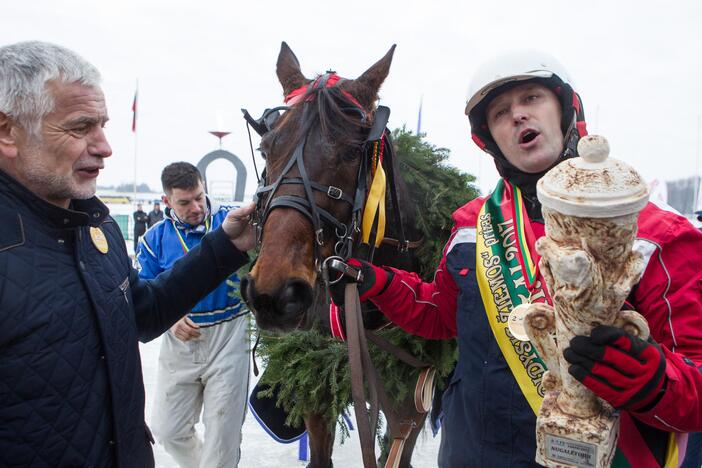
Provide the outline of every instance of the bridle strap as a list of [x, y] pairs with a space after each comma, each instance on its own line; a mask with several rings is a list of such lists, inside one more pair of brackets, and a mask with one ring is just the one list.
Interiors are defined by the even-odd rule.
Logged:
[[[282, 198], [273, 196], [285, 178], [285, 175], [297, 164], [304, 191], [305, 198], [293, 196], [288, 196], [282, 201], [275, 206], [280, 207], [284, 206], [296, 209], [309, 217], [312, 224], [315, 237], [315, 241], [313, 245], [315, 259], [319, 259], [319, 246], [321, 239], [321, 235], [320, 210], [314, 200], [314, 194], [304, 164], [303, 156], [307, 138], [307, 133], [301, 142], [295, 149], [292, 156], [288, 161], [280, 175], [276, 181], [272, 186], [263, 211], [263, 216], [261, 220], [261, 229], [265, 222], [272, 208], [273, 201]], [[294, 203], [290, 201], [294, 198], [298, 198], [301, 200], [306, 200], [307, 203]], [[308, 209], [300, 209], [304, 207]]]
[[[310, 212], [310, 203], [306, 200], [300, 197], [291, 195], [283, 195], [275, 197], [274, 201], [269, 205], [268, 212], [269, 213], [276, 208], [291, 208], [296, 210], [307, 217], [313, 225], [315, 224], [313, 218], [314, 215]], [[317, 208], [320, 219], [335, 227], [336, 234], [340, 236], [346, 234], [347, 226], [338, 221], [334, 216], [327, 211], [321, 208]]]
[[[308, 135], [307, 131], [295, 149], [275, 182], [265, 186], [265, 177], [261, 177], [256, 194], [259, 205], [262, 196], [268, 195], [258, 220], [259, 241], [266, 220], [272, 210], [278, 208], [294, 209], [303, 214], [311, 223], [315, 234], [314, 247], [314, 260], [322, 265], [319, 248], [322, 244], [322, 222], [334, 227], [338, 240], [337, 244], [343, 252], [336, 252], [345, 258], [352, 254], [353, 239], [359, 216], [364, 207], [368, 186], [369, 161], [367, 155], [374, 142], [385, 145], [382, 149], [385, 155], [382, 163], [388, 171], [392, 206], [399, 231], [399, 249], [404, 252], [408, 247], [399, 208], [400, 204], [396, 188], [396, 177], [394, 169], [394, 153], [387, 125], [390, 113], [389, 107], [380, 106], [376, 109], [373, 121], [364, 145], [364, 156], [359, 165], [356, 193], [353, 197], [332, 186], [326, 186], [310, 180], [304, 165], [303, 157]], [[391, 403], [378, 377], [368, 351], [367, 338], [383, 349], [389, 349], [404, 362], [416, 367], [427, 367], [407, 352], [364, 329], [358, 290], [354, 283], [348, 283], [345, 292], [345, 311], [352, 384], [352, 393], [361, 443], [364, 468], [376, 468], [374, 445], [380, 401], [390, 415]], [[423, 422], [426, 413], [418, 413], [409, 421], [398, 421], [388, 415], [388, 425], [393, 441], [387, 466], [397, 466], [405, 440], [415, 426]], [[313, 101], [317, 89], [337, 86], [344, 81], [334, 73], [327, 73], [310, 84], [293, 91], [286, 98], [286, 104], [292, 106], [305, 101]], [[352, 213], [348, 224], [341, 223], [329, 212], [317, 206], [314, 196], [315, 192], [324, 192], [330, 197], [352, 205]], [[255, 131], [260, 134], [270, 130], [279, 109], [288, 109], [283, 107], [265, 111], [263, 117], [257, 121], [245, 112], [247, 124], [253, 126]], [[304, 195], [275, 195], [278, 189], [285, 184], [302, 185]], [[361, 114], [363, 119], [367, 119], [367, 113], [357, 100], [346, 91], [340, 90], [342, 94]], [[364, 387], [364, 375], [366, 376], [371, 406], [368, 415]], [[297, 164], [300, 177], [287, 177], [288, 173]], [[373, 248], [369, 253], [372, 259]]]
[[[307, 181], [313, 189], [327, 194], [331, 198], [341, 200], [346, 202], [353, 207], [355, 202], [351, 197], [340, 189], [334, 186], [320, 184], [314, 181]], [[289, 184], [293, 185], [298, 184], [304, 185], [306, 181], [298, 177], [282, 177], [281, 185]], [[258, 188], [256, 192], [257, 195], [265, 193], [272, 190], [275, 184], [271, 184], [269, 185]]]
[[[319, 247], [323, 245], [323, 234], [322, 223], [327, 223], [334, 227], [337, 238], [334, 253], [346, 257], [351, 254], [354, 230], [357, 223], [358, 212], [357, 207], [363, 206], [363, 194], [357, 190], [354, 199], [337, 187], [319, 184], [308, 177], [303, 158], [308, 133], [305, 133], [303, 139], [296, 147], [277, 180], [273, 184], [265, 185], [265, 178], [261, 179], [255, 195], [259, 201], [262, 195], [268, 194], [262, 213], [258, 215], [257, 225], [259, 242], [261, 238], [263, 227], [271, 210], [282, 207], [296, 209], [307, 217], [311, 222], [315, 236], [314, 251], [315, 264], [322, 265]], [[288, 94], [285, 101], [290, 107], [302, 102], [314, 100], [316, 90], [338, 86], [345, 81], [333, 72], [329, 72], [319, 77], [312, 83], [299, 88]], [[326, 193], [328, 197], [348, 203], [352, 206], [352, 214], [349, 223], [345, 225], [328, 212], [317, 206], [314, 196], [314, 191]], [[277, 117], [279, 107], [266, 111], [261, 119], [255, 121], [247, 112], [243, 113], [247, 123], [260, 133], [270, 130], [273, 121], [267, 116], [274, 112]], [[279, 187], [284, 184], [298, 184], [303, 186], [304, 197], [296, 195], [274, 196]], [[352, 109], [360, 112], [362, 120], [367, 119], [367, 113], [357, 100], [347, 91], [339, 90], [346, 99], [353, 105]], [[359, 168], [358, 186], [365, 184], [367, 166], [362, 162]], [[297, 164], [300, 177], [287, 177], [288, 172]]]
[[389, 178], [391, 182], [389, 185], [392, 205], [395, 216], [396, 222], [399, 232], [400, 250], [404, 252], [408, 249], [408, 245], [402, 220], [400, 210], [400, 203], [397, 188], [397, 180], [395, 175], [394, 162], [395, 157], [394, 152], [394, 147], [389, 139], [390, 135], [387, 135], [385, 154], [385, 161]]
[[386, 237], [382, 239], [382, 244], [392, 246], [400, 250], [411, 250], [419, 248], [422, 244], [424, 239], [422, 238], [416, 241], [405, 241], [404, 243], [397, 239], [393, 238]]
[[[374, 445], [379, 406], [386, 409], [385, 413], [388, 427], [392, 441], [385, 468], [398, 468], [405, 442], [415, 427], [421, 426], [430, 408], [435, 372], [435, 368], [429, 366], [406, 351], [373, 332], [364, 329], [359, 293], [355, 283], [348, 282], [345, 288], [345, 312], [346, 330], [351, 378], [352, 395], [362, 453], [364, 468], [376, 468]], [[406, 364], [421, 370], [415, 388], [414, 401], [416, 412], [409, 420], [399, 420], [391, 415], [392, 404], [371, 360], [367, 343], [368, 339], [382, 350], [392, 354]], [[366, 410], [366, 395], [364, 389], [364, 377], [367, 384], [371, 410]]]

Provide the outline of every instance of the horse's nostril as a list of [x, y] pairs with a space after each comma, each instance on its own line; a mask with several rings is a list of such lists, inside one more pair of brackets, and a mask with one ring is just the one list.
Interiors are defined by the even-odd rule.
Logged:
[[304, 312], [311, 306], [313, 299], [313, 291], [310, 285], [305, 281], [297, 279], [287, 281], [278, 298], [278, 309], [286, 316], [298, 315]]
[[[254, 281], [250, 274], [248, 274], [241, 279], [240, 284], [240, 293], [243, 300], [250, 308], [252, 306], [251, 301], [254, 297], [254, 293], [253, 289]], [[251, 288], [251, 294], [249, 289], [249, 288]]]
[[299, 326], [313, 301], [313, 289], [308, 283], [300, 279], [287, 280], [275, 295], [256, 290], [255, 280], [250, 274], [241, 279], [242, 298], [244, 299], [256, 318], [257, 324], [261, 329], [291, 330]]

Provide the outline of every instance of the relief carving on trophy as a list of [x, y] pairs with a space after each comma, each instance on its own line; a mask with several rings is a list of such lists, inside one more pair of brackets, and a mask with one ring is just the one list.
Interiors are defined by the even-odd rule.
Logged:
[[536, 242], [536, 249], [541, 257], [539, 265], [552, 299], [552, 304], [523, 304], [515, 308], [510, 319], [510, 328], [515, 336], [531, 341], [549, 369], [543, 376], [545, 396], [537, 418], [536, 432], [537, 444], [536, 462], [549, 467], [610, 467], [615, 453], [619, 431], [618, 414], [611, 405], [599, 398], [569, 374], [563, 351], [575, 335], [589, 335], [592, 329], [599, 325], [617, 326], [645, 340], [650, 335], [646, 320], [638, 312], [621, 310], [628, 295], [643, 273], [644, 264], [640, 254], [633, 250], [637, 229], [638, 214], [648, 202], [649, 190], [638, 173], [627, 164], [609, 157], [609, 145], [604, 137], [592, 135], [582, 138], [578, 145], [579, 158], [568, 159], [550, 170], [537, 184], [537, 193], [545, 222], [546, 235]]

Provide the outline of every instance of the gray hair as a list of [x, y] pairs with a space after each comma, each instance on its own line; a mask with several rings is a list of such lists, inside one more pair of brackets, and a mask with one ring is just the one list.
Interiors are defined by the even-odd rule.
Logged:
[[101, 78], [98, 70], [91, 64], [69, 49], [54, 44], [38, 41], [28, 41], [0, 47], [0, 111], [9, 117], [36, 139], [40, 137], [42, 119], [54, 110], [54, 98], [47, 88], [47, 83], [53, 81], [65, 83], [78, 83], [91, 87], [99, 87]]

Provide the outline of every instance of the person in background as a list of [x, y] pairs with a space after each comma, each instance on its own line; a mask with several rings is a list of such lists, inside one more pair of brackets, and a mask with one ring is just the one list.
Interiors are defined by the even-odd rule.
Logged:
[[157, 201], [153, 203], [153, 208], [148, 214], [148, 218], [147, 227], [150, 228], [158, 222], [162, 220], [164, 216], [163, 212], [160, 208], [160, 203]]
[[138, 242], [141, 236], [143, 236], [147, 229], [148, 215], [143, 211], [141, 203], [137, 203], [137, 210], [133, 214], [133, 220], [134, 224], [133, 231], [133, 244], [134, 252], [136, 253]]
[[[247, 310], [239, 299], [239, 278], [233, 273], [164, 334], [161, 344], [152, 426], [156, 438], [182, 468], [210, 467], [236, 467], [240, 456], [241, 430], [244, 420], [249, 378], [249, 349]], [[162, 200], [166, 206], [164, 221], [149, 229], [140, 243], [137, 258], [141, 267], [140, 276], [145, 279], [154, 278], [168, 269], [191, 249], [198, 245], [206, 234], [222, 224], [230, 207], [215, 206], [206, 196], [202, 177], [196, 167], [186, 162], [175, 162], [164, 168], [161, 177], [164, 194]], [[195, 425], [201, 413], [205, 429], [204, 443], [197, 435]]]
[[[430, 339], [458, 339], [459, 357], [451, 381], [442, 398], [443, 417], [439, 467], [480, 467], [535, 466], [535, 408], [540, 407], [538, 388], [542, 375], [524, 367], [534, 359], [522, 342], [510, 340], [497, 310], [527, 300], [549, 300], [542, 276], [525, 277], [529, 261], [538, 264], [538, 258], [529, 259], [506, 248], [511, 240], [535, 253], [533, 242], [544, 235], [544, 224], [535, 184], [547, 171], [565, 159], [577, 157], [577, 141], [586, 134], [583, 106], [564, 67], [552, 57], [541, 53], [523, 52], [505, 55], [485, 64], [474, 76], [466, 108], [474, 143], [491, 156], [501, 177], [492, 194], [470, 201], [453, 214], [454, 228], [432, 282], [426, 284], [415, 274], [351, 259], [349, 263], [363, 269], [363, 278], [358, 286], [361, 300], [372, 300], [387, 317], [407, 331]], [[644, 341], [612, 326], [595, 326], [590, 336], [574, 336], [564, 354], [570, 374], [620, 411], [620, 433], [616, 466], [678, 466], [685, 454], [686, 433], [702, 430], [702, 233], [685, 218], [650, 203], [640, 212], [635, 247], [641, 253], [647, 268], [629, 298], [630, 305], [648, 320], [652, 340]], [[475, 241], [485, 232], [494, 232], [501, 237], [497, 243], [487, 247]], [[490, 284], [502, 284], [499, 294], [490, 292]]]
[[254, 209], [253, 205], [230, 212], [221, 227], [208, 233], [203, 240], [168, 271], [153, 280], [141, 280], [131, 264], [121, 231], [104, 204], [95, 195], [97, 178], [112, 152], [104, 131], [108, 116], [98, 70], [71, 50], [44, 42], [23, 42], [0, 47], [0, 266], [0, 456], [0, 467], [153, 467], [152, 437], [144, 419], [144, 388], [138, 340], [147, 341], [163, 334], [200, 300], [249, 260], [245, 252], [254, 246], [254, 235], [246, 220]]

